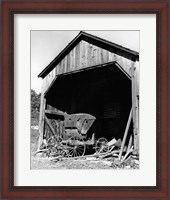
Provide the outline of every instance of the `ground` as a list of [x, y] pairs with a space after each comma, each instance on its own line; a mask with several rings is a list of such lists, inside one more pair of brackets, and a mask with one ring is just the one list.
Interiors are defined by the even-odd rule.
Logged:
[[112, 167], [108, 165], [112, 162], [105, 163], [97, 160], [88, 160], [84, 159], [80, 160], [64, 160], [56, 162], [53, 161], [49, 158], [40, 154], [35, 155], [37, 148], [37, 143], [39, 134], [38, 130], [31, 129], [31, 169], [112, 169]]
[[62, 160], [52, 161], [52, 159], [42, 155], [43, 154], [35, 154], [37, 149], [37, 143], [39, 134], [38, 127], [34, 121], [34, 125], [31, 128], [31, 169], [111, 169], [137, 169], [139, 168], [139, 164], [138, 160], [132, 159], [127, 160], [126, 163], [124, 163], [120, 165], [115, 165], [113, 161], [114, 161], [115, 158], [111, 157], [103, 159], [99, 159], [94, 157], [83, 158], [78, 160], [70, 159]]

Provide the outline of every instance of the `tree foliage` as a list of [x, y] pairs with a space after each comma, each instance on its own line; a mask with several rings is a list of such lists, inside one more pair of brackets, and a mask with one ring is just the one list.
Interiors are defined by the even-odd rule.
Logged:
[[40, 109], [40, 100], [41, 94], [40, 93], [38, 94], [33, 90], [31, 88], [31, 112], [32, 118], [38, 117]]

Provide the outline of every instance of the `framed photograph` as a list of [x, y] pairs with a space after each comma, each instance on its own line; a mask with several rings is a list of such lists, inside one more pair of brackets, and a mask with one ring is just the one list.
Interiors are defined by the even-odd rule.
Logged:
[[169, 38], [169, 1], [163, 1], [97, 1], [84, 2], [80, 1], [7, 1], [3, 0], [1, 4], [2, 15], [1, 34], [2, 49], [1, 54], [1, 75], [2, 85], [1, 89], [2, 103], [1, 128], [2, 132], [1, 141], [1, 175], [2, 179], [1, 192], [1, 199], [33, 198], [60, 199], [154, 199], [169, 199], [168, 148], [168, 87], [169, 73], [168, 68]]

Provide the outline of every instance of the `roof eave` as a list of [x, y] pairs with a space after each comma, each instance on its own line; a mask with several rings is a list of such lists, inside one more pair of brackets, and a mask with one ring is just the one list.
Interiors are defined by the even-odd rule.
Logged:
[[[135, 51], [133, 51], [124, 47], [108, 41], [98, 37], [82, 31], [80, 31], [78, 35], [60, 52], [57, 57], [55, 57], [53, 61], [37, 76], [43, 78], [44, 78], [64, 57], [82, 40], [92, 43], [95, 45], [99, 46], [99, 47], [108, 49], [113, 50], [113, 48], [114, 48], [123, 53], [123, 52], [129, 55], [130, 59], [134, 61], [139, 61], [139, 53]], [[105, 47], [102, 46], [104, 45]]]

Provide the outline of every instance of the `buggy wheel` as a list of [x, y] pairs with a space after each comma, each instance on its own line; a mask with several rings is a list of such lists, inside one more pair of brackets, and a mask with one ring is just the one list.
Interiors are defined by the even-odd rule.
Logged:
[[67, 142], [66, 147], [66, 156], [69, 157], [74, 157], [83, 156], [85, 154], [86, 146], [83, 140], [84, 139], [79, 139], [78, 137], [72, 136], [74, 137], [70, 137]]
[[103, 138], [99, 138], [96, 143], [95, 147], [97, 155], [99, 153], [108, 153], [109, 151], [109, 146], [107, 144], [108, 142], [106, 138], [102, 137]]

